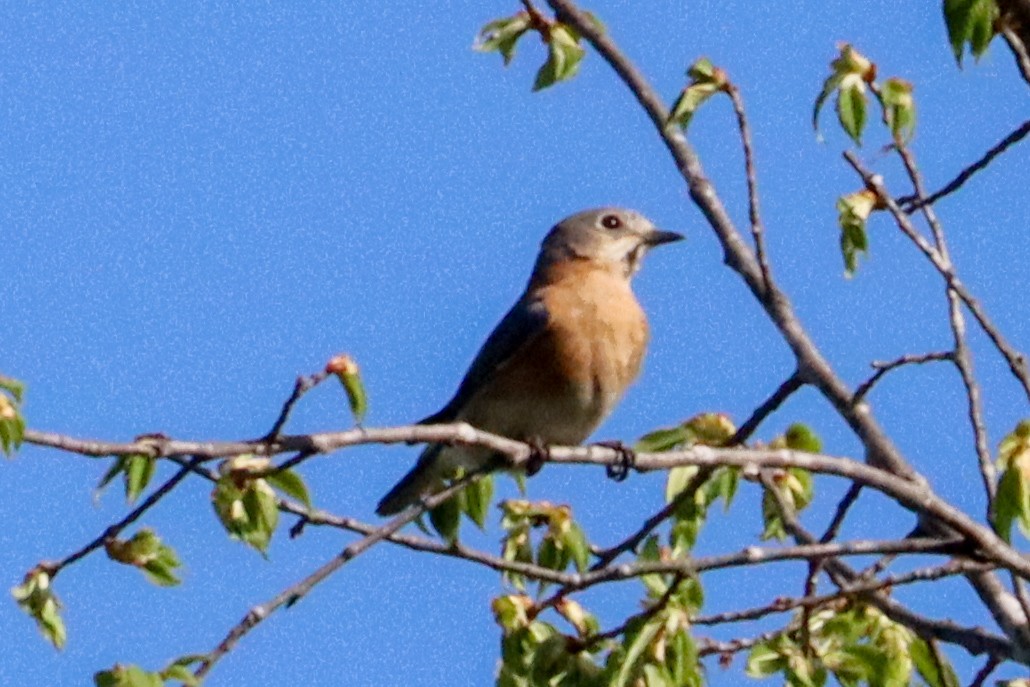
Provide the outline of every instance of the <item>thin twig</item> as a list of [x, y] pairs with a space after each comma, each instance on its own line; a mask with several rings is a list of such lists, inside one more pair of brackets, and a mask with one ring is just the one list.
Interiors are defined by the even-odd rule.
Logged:
[[784, 634], [793, 630], [793, 628], [785, 628], [764, 633], [751, 638], [744, 638], [727, 641], [722, 641], [709, 638], [700, 638], [696, 640], [697, 652], [699, 657], [717, 654], [721, 655], [721, 660], [725, 661], [727, 656], [749, 649], [758, 644], [770, 641]]
[[660, 598], [642, 611], [627, 618], [624, 622], [609, 630], [584, 637], [580, 642], [582, 649], [590, 648], [598, 643], [609, 639], [613, 639], [623, 634], [633, 625], [652, 618], [667, 607], [684, 578], [683, 573], [677, 573]]
[[853, 483], [839, 502], [834, 515], [819, 541], [823, 544], [833, 540], [837, 535], [850, 508], [857, 501], [863, 486], [859, 483]]
[[773, 614], [786, 612], [800, 608], [817, 608], [859, 594], [883, 590], [925, 581], [933, 581], [947, 577], [964, 574], [970, 571], [991, 569], [990, 564], [964, 559], [954, 559], [942, 565], [923, 568], [906, 573], [873, 580], [862, 580], [854, 584], [850, 584], [833, 593], [820, 595], [808, 595], [796, 598], [782, 597], [767, 605], [748, 609], [695, 617], [690, 621], [695, 625], [713, 625], [754, 620]]
[[969, 178], [989, 165], [992, 160], [1012, 146], [1030, 134], [1030, 120], [1027, 120], [1006, 136], [997, 144], [988, 150], [983, 157], [963, 169], [954, 179], [939, 190], [922, 199], [915, 195], [904, 196], [897, 199], [897, 204], [907, 213], [911, 213], [925, 205], [930, 205], [959, 189]]
[[272, 428], [263, 438], [264, 441], [273, 441], [279, 438], [293, 408], [303, 395], [321, 383], [328, 377], [329, 373], [324, 370], [309, 376], [299, 376], [295, 382], [294, 388], [290, 396], [284, 404], [277, 419]]
[[[986, 314], [982, 305], [972, 295], [949, 265], [943, 261], [941, 255], [913, 226], [908, 216], [898, 205], [886, 189], [881, 177], [870, 172], [851, 151], [845, 151], [844, 157], [860, 176], [868, 187], [873, 190], [891, 213], [900, 229], [919, 249], [930, 261], [945, 280], [947, 285], [957, 293], [997, 349], [1005, 359], [1012, 373], [1020, 383], [1028, 399], [1030, 399], [1030, 373], [1025, 356], [1013, 347]], [[1027, 128], [1030, 132], [1030, 119]]]
[[439, 505], [483, 475], [480, 471], [468, 475], [441, 491], [427, 498], [416, 507], [410, 508], [362, 539], [348, 546], [333, 558], [299, 582], [287, 588], [267, 602], [253, 608], [228, 633], [215, 649], [204, 657], [195, 672], [196, 677], [203, 678], [223, 656], [232, 650], [242, 637], [280, 608], [292, 605], [308, 594], [312, 589], [346, 564], [431, 509]]
[[[987, 519], [990, 524], [994, 522], [996, 486], [996, 473], [990, 453], [983, 414], [980, 386], [974, 374], [972, 356], [966, 342], [966, 327], [959, 296], [951, 285], [946, 285], [946, 293], [949, 309], [949, 322], [953, 337], [953, 361], [960, 374], [967, 402], [967, 411], [974, 438], [974, 446], [987, 500]], [[944, 232], [932, 205], [924, 203], [920, 207], [934, 237], [938, 255], [949, 271], [955, 270], [947, 246]], [[913, 155], [906, 145], [899, 145], [895, 147], [902, 160], [919, 199], [925, 198], [925, 186]]]
[[663, 522], [674, 514], [686, 500], [693, 498], [696, 492], [712, 474], [716, 468], [701, 468], [691, 478], [681, 491], [667, 504], [645, 520], [641, 527], [616, 545], [597, 553], [598, 560], [592, 565], [591, 569], [599, 569], [608, 565], [623, 553], [634, 550], [655, 529]]
[[751, 131], [746, 115], [742, 97], [738, 88], [733, 84], [728, 82], [726, 86], [726, 92], [731, 99], [738, 123], [745, 161], [745, 172], [748, 192], [749, 208], [749, 217], [756, 255], [766, 287], [770, 284], [771, 275], [764, 236], [764, 226], [761, 219], [757, 186], [757, 175], [755, 166]]
[[1030, 55], [1028, 52], [1027, 47], [1013, 28], [1002, 20], [999, 27], [1001, 34], [1012, 52], [1019, 70], [1024, 80], [1030, 85]]
[[860, 403], [878, 381], [889, 372], [899, 367], [912, 364], [923, 364], [930, 362], [952, 360], [954, 354], [950, 351], [936, 352], [924, 354], [907, 354], [891, 361], [872, 361], [871, 366], [876, 370], [872, 376], [857, 387], [854, 396], [854, 404]]
[[737, 446], [746, 442], [766, 418], [776, 410], [794, 393], [803, 387], [805, 383], [800, 372], [795, 371], [767, 398], [737, 430], [733, 436], [726, 442], [726, 446]]
[[985, 663], [977, 673], [968, 687], [983, 687], [989, 677], [1001, 663], [1001, 659], [995, 655], [989, 655]]
[[190, 473], [199, 460], [195, 458], [188, 461], [170, 478], [158, 487], [145, 499], [122, 519], [108, 527], [97, 537], [80, 549], [70, 554], [61, 560], [56, 562], [47, 563], [43, 565], [52, 578], [62, 569], [100, 548], [109, 540], [115, 537], [152, 507], [166, 495]]

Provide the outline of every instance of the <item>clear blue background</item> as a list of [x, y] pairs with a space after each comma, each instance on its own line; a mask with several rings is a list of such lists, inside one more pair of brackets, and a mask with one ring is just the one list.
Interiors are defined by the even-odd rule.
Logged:
[[[541, 236], [557, 219], [585, 207], [615, 203], [637, 208], [690, 240], [654, 253], [636, 283], [654, 330], [645, 373], [597, 437], [632, 440], [651, 428], [715, 409], [741, 420], [792, 371], [789, 352], [738, 280], [722, 266], [720, 251], [645, 117], [597, 54], [588, 54], [577, 79], [540, 94], [529, 93], [543, 46], [528, 36], [510, 68], [469, 48], [481, 24], [519, 9], [517, 2], [443, 3], [46, 3], [0, 11], [0, 370], [29, 384], [25, 411], [32, 428], [116, 440], [158, 430], [179, 438], [245, 439], [267, 432], [297, 375], [316, 371], [335, 353], [348, 350], [361, 364], [371, 400], [369, 425], [413, 422], [446, 402], [481, 341], [523, 287]], [[842, 277], [834, 201], [861, 186], [838, 155], [848, 143], [826, 112], [822, 145], [810, 130], [811, 107], [839, 40], [851, 41], [889, 74], [914, 81], [920, 113], [915, 148], [931, 187], [936, 189], [1026, 117], [1028, 94], [1000, 40], [978, 65], [955, 68], [938, 6], [900, 2], [810, 3], [618, 2], [592, 4], [615, 38], [670, 101], [683, 85], [686, 66], [703, 54], [725, 68], [743, 93], [751, 117], [772, 262], [804, 322], [841, 375], [853, 385], [869, 375], [869, 361], [949, 347], [941, 281], [884, 217], [872, 222], [870, 255], [852, 281]], [[85, 684], [94, 671], [121, 661], [156, 669], [180, 654], [209, 651], [247, 610], [308, 573], [351, 540], [341, 532], [311, 527], [299, 541], [277, 536], [267, 561], [225, 536], [209, 508], [209, 484], [196, 481], [146, 516], [185, 561], [182, 587], [158, 590], [137, 573], [94, 554], [56, 579], [70, 636], [64, 653], [53, 652], [12, 602], [0, 603], [0, 683]], [[475, 566], [381, 545], [256, 630], [218, 665], [208, 684], [392, 685], [490, 684], [499, 649], [488, 601], [503, 590], [496, 574]], [[1028, 160], [1024, 144], [938, 206], [962, 275], [1017, 346], [1030, 349]], [[0, 529], [0, 580], [11, 586], [38, 560], [66, 556], [126, 511], [117, 488], [95, 500], [93, 488], [108, 462], [27, 447], [2, 469], [4, 527]], [[957, 376], [940, 365], [895, 373], [873, 394], [873, 408], [908, 456], [943, 494], [979, 514], [984, 503]], [[618, 540], [661, 504], [661, 476], [640, 476], [612, 485], [599, 469], [551, 467], [530, 482], [530, 497], [571, 503], [589, 535], [602, 546]], [[415, 458], [413, 447], [371, 447], [314, 459], [303, 468], [318, 506], [375, 522], [373, 504]], [[716, 100], [697, 117], [689, 135], [740, 227], [747, 218], [740, 147], [728, 102]], [[712, 575], [705, 610], [713, 612], [802, 593], [802, 565]], [[992, 447], [1026, 412], [1026, 399], [973, 326], [977, 369], [984, 381]], [[761, 429], [767, 439], [798, 418], [818, 428], [832, 454], [857, 454], [857, 444], [814, 392], [805, 391]], [[730, 516], [713, 515], [699, 551], [735, 550], [761, 532], [754, 487], [746, 487]], [[989, 625], [964, 582], [896, 594], [936, 616]], [[332, 430], [351, 425], [341, 393], [329, 384], [304, 399], [290, 431]], [[904, 534], [913, 519], [878, 497], [866, 500], [845, 533], [878, 538]], [[583, 597], [608, 628], [637, 606], [638, 582]], [[907, 192], [875, 120], [861, 153], [899, 194]], [[821, 528], [843, 485], [827, 480], [809, 522]], [[727, 672], [710, 662], [713, 684], [739, 684], [743, 657]], [[497, 551], [497, 526], [468, 542]], [[967, 681], [976, 664], [954, 652]]]

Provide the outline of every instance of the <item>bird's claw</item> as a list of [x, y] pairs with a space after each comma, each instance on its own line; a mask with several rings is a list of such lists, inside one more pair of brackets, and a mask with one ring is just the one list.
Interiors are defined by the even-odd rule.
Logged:
[[537, 436], [526, 441], [530, 448], [530, 453], [526, 461], [525, 468], [525, 472], [527, 476], [532, 476], [539, 472], [550, 457], [550, 449]]
[[628, 476], [630, 469], [635, 467], [636, 457], [635, 451], [619, 440], [598, 442], [597, 445], [612, 449], [617, 452], [619, 459], [617, 463], [606, 465], [606, 473], [609, 478], [617, 482], [624, 481]]

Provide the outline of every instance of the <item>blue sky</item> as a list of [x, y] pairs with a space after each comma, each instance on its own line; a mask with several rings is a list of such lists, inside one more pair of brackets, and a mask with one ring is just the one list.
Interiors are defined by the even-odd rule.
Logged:
[[[115, 440], [157, 430], [179, 438], [243, 439], [267, 432], [297, 375], [319, 370], [334, 353], [348, 350], [362, 365], [370, 399], [369, 425], [404, 425], [447, 401], [481, 341], [519, 293], [546, 228], [576, 210], [609, 203], [634, 207], [689, 240], [652, 254], [635, 287], [651, 318], [653, 339], [644, 374], [597, 437], [629, 439], [705, 410], [727, 411], [739, 421], [792, 371], [789, 353], [741, 284], [721, 265], [721, 253], [645, 117], [597, 55], [588, 54], [577, 79], [539, 94], [529, 92], [544, 50], [530, 37], [509, 68], [469, 48], [480, 25], [518, 10], [517, 3], [330, 3], [53, 3], [0, 9], [0, 371], [26, 381], [31, 427]], [[843, 278], [833, 202], [861, 185], [838, 155], [848, 143], [827, 115], [823, 145], [812, 135], [809, 113], [838, 40], [851, 41], [889, 74], [914, 81], [920, 116], [914, 148], [934, 189], [1026, 118], [1026, 91], [1000, 42], [977, 65], [955, 68], [938, 8], [912, 3], [703, 2], [591, 4], [619, 43], [670, 101], [683, 85], [685, 68], [702, 54], [724, 67], [742, 90], [753, 125], [763, 207], [774, 270], [814, 337], [845, 380], [862, 381], [870, 360], [945, 348], [950, 341], [940, 280], [883, 217], [871, 226], [871, 254], [851, 281]], [[318, 566], [349, 541], [338, 532], [311, 529], [297, 542], [277, 536], [267, 561], [224, 535], [209, 506], [209, 485], [197, 482], [145, 517], [185, 560], [184, 585], [171, 590], [153, 588], [134, 571], [93, 555], [56, 579], [70, 636], [64, 653], [53, 652], [11, 602], [0, 604], [1, 683], [80, 684], [118, 660], [157, 669], [179, 654], [208, 651], [246, 611]], [[498, 576], [467, 564], [381, 545], [247, 637], [214, 671], [209, 685], [266, 681], [309, 685], [486, 684], [493, 679], [499, 639], [487, 604], [502, 589]], [[939, 207], [961, 275], [1018, 347], [1030, 349], [1026, 146], [1013, 150]], [[0, 578], [11, 584], [40, 559], [61, 557], [95, 536], [126, 509], [115, 488], [94, 500], [93, 487], [108, 463], [28, 447], [2, 468], [7, 526], [0, 530]], [[942, 366], [899, 372], [874, 392], [873, 407], [906, 454], [943, 494], [980, 513], [979, 479], [955, 374]], [[660, 505], [662, 478], [642, 475], [614, 485], [598, 470], [551, 467], [530, 482], [530, 497], [571, 503], [589, 536], [601, 544], [616, 541]], [[370, 447], [312, 460], [303, 468], [318, 507], [370, 520], [376, 500], [415, 460], [413, 447]], [[728, 102], [714, 102], [697, 116], [689, 136], [740, 226], [747, 217], [740, 149]], [[711, 611], [801, 592], [801, 567], [713, 576], [706, 588]], [[971, 337], [984, 390], [992, 446], [1027, 412], [1024, 397], [975, 329]], [[858, 446], [814, 393], [804, 391], [762, 429], [766, 439], [799, 418], [818, 428], [830, 453], [852, 454]], [[761, 532], [753, 488], [728, 515], [709, 522], [700, 550], [738, 549]], [[325, 387], [306, 397], [289, 429], [296, 432], [345, 428], [350, 424], [339, 390]], [[967, 586], [954, 582], [898, 595], [926, 611], [981, 624]], [[871, 498], [850, 523], [848, 535], [886, 537], [908, 531], [912, 517]], [[585, 596], [607, 628], [635, 606], [639, 584]], [[903, 193], [897, 164], [880, 150], [887, 137], [874, 125], [861, 155]], [[712, 663], [712, 684], [738, 684], [742, 659], [726, 674]], [[816, 513], [832, 506], [843, 485], [826, 481]], [[496, 551], [497, 527], [468, 541]]]

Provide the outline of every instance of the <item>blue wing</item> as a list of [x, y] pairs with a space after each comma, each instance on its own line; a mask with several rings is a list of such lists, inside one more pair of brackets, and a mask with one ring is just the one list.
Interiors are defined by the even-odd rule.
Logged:
[[521, 349], [540, 334], [546, 327], [548, 320], [547, 309], [541, 301], [523, 296], [507, 313], [489, 336], [474, 360], [454, 396], [440, 411], [421, 420], [418, 424], [428, 424], [452, 422], [460, 410], [476, 392], [480, 389]]

